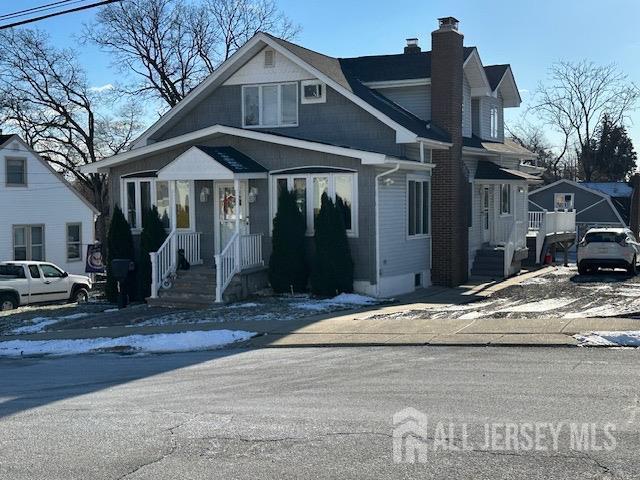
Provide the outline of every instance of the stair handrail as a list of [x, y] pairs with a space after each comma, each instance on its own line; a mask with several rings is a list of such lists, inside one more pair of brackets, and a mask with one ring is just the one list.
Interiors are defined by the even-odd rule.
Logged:
[[516, 240], [517, 230], [517, 222], [513, 221], [511, 225], [511, 228], [508, 239], [505, 243], [504, 248], [504, 253], [503, 262], [504, 276], [508, 278], [510, 268], [515, 251]]
[[234, 275], [240, 271], [240, 242], [239, 244], [240, 237], [239, 233], [235, 232], [225, 247], [220, 253], [215, 255], [216, 271], [216, 302], [221, 304], [223, 293], [231, 281]]
[[157, 298], [160, 289], [163, 283], [170, 275], [176, 271], [177, 263], [177, 257], [176, 240], [177, 230], [173, 229], [169, 234], [166, 239], [157, 251], [149, 253], [151, 262], [152, 272], [151, 298]]

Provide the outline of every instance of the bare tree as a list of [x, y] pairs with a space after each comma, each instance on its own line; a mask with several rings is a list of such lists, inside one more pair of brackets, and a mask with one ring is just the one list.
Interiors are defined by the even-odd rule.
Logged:
[[151, 93], [169, 107], [174, 106], [208, 75], [258, 31], [269, 31], [284, 38], [293, 38], [300, 30], [277, 7], [275, 0], [208, 0], [203, 3], [195, 4], [187, 0], [132, 0], [108, 5], [98, 12], [95, 22], [85, 27], [84, 38], [105, 49], [113, 55], [114, 62], [125, 75], [134, 74], [133, 84], [123, 88], [131, 94]]
[[45, 157], [59, 171], [75, 180], [84, 192], [91, 191], [93, 203], [102, 214], [98, 221], [97, 238], [104, 239], [108, 209], [108, 192], [106, 179], [103, 174], [86, 174], [79, 171], [80, 166], [89, 164], [122, 151], [138, 131], [140, 126], [136, 120], [140, 114], [133, 103], [118, 104], [107, 90], [103, 91], [90, 87], [83, 69], [78, 63], [72, 50], [57, 49], [50, 45], [46, 35], [36, 30], [9, 30], [0, 35], [0, 42], [3, 47], [0, 53], [0, 122], [19, 133], [31, 147]]
[[546, 169], [542, 177], [547, 184], [564, 177], [567, 162], [566, 153], [566, 146], [563, 150], [561, 147], [559, 155], [555, 148], [548, 140], [541, 125], [528, 122], [524, 120], [516, 124], [505, 124], [505, 129], [509, 137], [514, 141], [523, 147], [536, 154], [535, 165]]
[[640, 89], [623, 73], [613, 64], [602, 66], [586, 61], [579, 62], [557, 62], [550, 68], [548, 83], [539, 85], [531, 111], [536, 112], [542, 121], [553, 128], [563, 139], [563, 144], [558, 154], [558, 159], [562, 160], [568, 152], [576, 148], [585, 155], [589, 155], [588, 151], [597, 128], [607, 115], [616, 124], [624, 124], [628, 118], [629, 113], [634, 110], [640, 94]]

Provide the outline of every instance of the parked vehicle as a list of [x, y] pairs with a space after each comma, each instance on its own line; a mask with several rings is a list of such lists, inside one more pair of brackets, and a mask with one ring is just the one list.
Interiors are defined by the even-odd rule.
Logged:
[[579, 274], [586, 274], [599, 268], [623, 268], [633, 275], [637, 274], [637, 263], [640, 258], [640, 244], [631, 230], [627, 228], [593, 228], [587, 231], [583, 239], [578, 245], [577, 257]]
[[86, 276], [69, 274], [53, 264], [44, 262], [22, 261], [20, 262], [0, 262], [0, 310], [4, 311], [14, 309], [20, 306], [32, 304], [63, 301], [76, 302], [85, 302], [88, 298], [88, 293], [92, 286], [92, 280]]

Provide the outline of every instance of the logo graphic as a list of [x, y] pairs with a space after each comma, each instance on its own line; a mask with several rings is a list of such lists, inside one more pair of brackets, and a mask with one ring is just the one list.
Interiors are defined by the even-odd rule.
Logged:
[[413, 408], [406, 408], [394, 414], [393, 419], [394, 428], [393, 433], [393, 459], [395, 463], [423, 463], [427, 461], [428, 446], [427, 427], [427, 415]]

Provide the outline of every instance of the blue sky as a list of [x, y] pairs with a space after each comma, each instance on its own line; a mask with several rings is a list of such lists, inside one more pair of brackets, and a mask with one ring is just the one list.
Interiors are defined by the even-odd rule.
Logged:
[[[591, 0], [539, 0], [535, 2], [516, 0], [429, 0], [425, 1], [337, 0], [279, 0], [279, 4], [289, 17], [303, 27], [297, 41], [307, 47], [334, 56], [351, 56], [401, 52], [407, 37], [418, 37], [423, 48], [430, 49], [430, 32], [436, 27], [436, 18], [451, 15], [459, 18], [466, 45], [478, 47], [484, 64], [511, 63], [524, 100], [523, 107], [507, 111], [507, 121], [516, 119], [540, 81], [544, 80], [549, 66], [555, 61], [588, 59], [601, 64], [615, 62], [634, 82], [640, 82], [640, 37], [633, 22], [640, 18], [640, 2], [636, 0], [611, 0], [605, 4]], [[93, 13], [89, 11], [48, 20], [34, 24], [50, 33], [56, 44], [82, 49], [81, 57], [96, 87], [119, 80], [116, 72], [109, 68], [109, 57], [93, 48], [79, 46], [76, 36], [80, 34], [82, 23], [91, 20]], [[43, 4], [45, 0], [24, 0], [20, 2], [0, 0], [0, 14], [15, 10]], [[640, 151], [640, 110], [633, 114], [630, 130], [636, 149]]]

